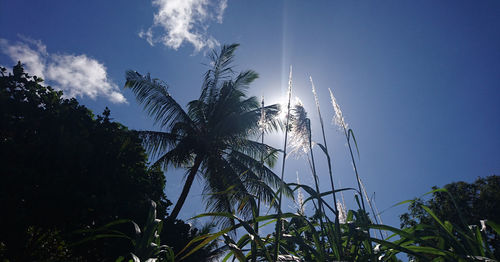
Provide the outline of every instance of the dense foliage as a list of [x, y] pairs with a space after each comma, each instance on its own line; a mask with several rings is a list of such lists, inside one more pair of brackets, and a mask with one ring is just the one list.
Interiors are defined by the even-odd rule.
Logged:
[[[75, 234], [77, 230], [98, 228], [112, 221], [127, 219], [142, 225], [146, 222], [151, 199], [157, 203], [158, 218], [166, 218], [167, 207], [171, 204], [164, 195], [165, 178], [161, 171], [147, 169], [147, 158], [138, 135], [121, 124], [111, 121], [109, 110], [105, 110], [102, 116], [95, 117], [89, 110], [74, 99], [64, 99], [62, 93], [42, 85], [42, 79], [30, 76], [25, 71], [19, 62], [10, 74], [2, 67], [0, 82], [0, 163], [2, 167], [0, 189], [0, 204], [2, 211], [0, 218], [0, 258], [15, 261], [100, 260], [113, 261], [119, 256], [131, 252], [131, 243], [128, 239], [107, 238], [85, 241], [77, 246], [72, 245], [85, 238], [90, 234]], [[178, 251], [190, 240], [197, 235], [198, 231], [182, 221], [178, 220], [165, 223], [162, 238]], [[118, 225], [114, 229], [133, 234], [133, 227], [131, 223]]]
[[402, 229], [413, 227], [419, 224], [435, 224], [434, 219], [422, 207], [423, 203], [440, 218], [448, 221], [464, 230], [469, 226], [477, 227], [486, 232], [487, 240], [494, 253], [496, 258], [500, 258], [500, 236], [494, 233], [490, 227], [483, 227], [482, 221], [489, 220], [498, 223], [500, 222], [500, 176], [493, 175], [483, 178], [478, 178], [474, 183], [458, 182], [451, 183], [444, 186], [447, 192], [440, 191], [435, 187], [431, 198], [426, 201], [418, 199], [408, 206], [410, 212], [400, 215]]

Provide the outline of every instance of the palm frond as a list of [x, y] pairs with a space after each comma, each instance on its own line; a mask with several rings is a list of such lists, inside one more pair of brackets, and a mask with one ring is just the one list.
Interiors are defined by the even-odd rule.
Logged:
[[183, 139], [178, 142], [176, 146], [169, 151], [165, 153], [154, 162], [152, 166], [154, 168], [160, 168], [167, 171], [168, 165], [172, 165], [175, 167], [181, 167], [189, 165], [194, 159], [195, 141], [187, 139]]
[[175, 146], [180, 137], [174, 133], [163, 132], [157, 131], [137, 131], [137, 133], [142, 140], [143, 141], [143, 145], [147, 152], [148, 152], [154, 157], [158, 157], [163, 152], [168, 151]]
[[[206, 181], [203, 191], [204, 197], [206, 204], [207, 210], [214, 212], [229, 212], [234, 214], [235, 207], [248, 194], [244, 185], [238, 175], [228, 162], [224, 158], [216, 157], [208, 157], [204, 164], [203, 171], [204, 169], [203, 175]], [[225, 227], [234, 225], [234, 221], [225, 219], [217, 222], [221, 227]], [[245, 211], [246, 212], [242, 215], [246, 217], [252, 213]]]
[[233, 87], [237, 90], [242, 91], [240, 92], [245, 92], [246, 90], [253, 81], [258, 78], [258, 73], [252, 70], [246, 70], [248, 71], [241, 72], [235, 79], [233, 83]]
[[207, 113], [207, 106], [205, 102], [200, 100], [193, 100], [188, 103], [188, 113], [190, 117], [194, 123], [196, 127], [201, 127], [205, 127], [208, 122]]
[[139, 103], [143, 105], [147, 113], [154, 119], [155, 123], [160, 125], [160, 127], [168, 127], [169, 123], [184, 122], [189, 123], [191, 121], [187, 113], [182, 108], [170, 95], [165, 84], [156, 79], [152, 79], [148, 73], [145, 77], [137, 72], [130, 70], [126, 72], [126, 79], [125, 88], [130, 88], [134, 93]]
[[255, 159], [241, 152], [233, 150], [229, 156], [232, 160], [233, 163], [240, 162], [241, 166], [247, 168], [243, 171], [249, 170], [256, 174], [259, 174], [261, 180], [265, 183], [277, 189], [283, 187], [283, 193], [288, 197], [293, 198], [293, 193], [291, 189], [287, 187], [285, 183], [270, 169]]
[[249, 168], [243, 162], [238, 160], [237, 158], [231, 157], [229, 161], [235, 170], [237, 170], [240, 174], [240, 178], [243, 182], [249, 194], [263, 202], [271, 205], [275, 208], [277, 208], [277, 204], [275, 200], [276, 198], [276, 191], [278, 187], [274, 186], [275, 190], [271, 185], [270, 187], [271, 183], [268, 183], [269, 179], [261, 179], [259, 174], [264, 173], [258, 171], [270, 171], [270, 170], [256, 170]]
[[[220, 125], [222, 128], [226, 128], [230, 133], [244, 135], [242, 136], [248, 137], [246, 136], [256, 137], [260, 136], [262, 131], [259, 123], [261, 120], [262, 108], [258, 107], [253, 107], [253, 103], [257, 102], [255, 96], [254, 99], [248, 101], [248, 105], [242, 105], [242, 108], [239, 114], [233, 114], [228, 116]], [[272, 105], [264, 107], [265, 113], [265, 119], [266, 127], [264, 130], [266, 133], [278, 130], [283, 124], [281, 120], [277, 117], [279, 114], [279, 105]]]
[[[244, 138], [238, 138], [233, 140], [231, 144], [231, 150], [240, 153], [244, 154], [249, 157], [253, 159], [259, 163], [262, 159], [267, 166], [273, 167], [277, 161], [278, 155], [279, 150], [266, 144], [258, 142]], [[256, 159], [260, 159], [259, 161]]]
[[202, 90], [199, 100], [209, 103], [214, 100], [218, 93], [219, 83], [228, 80], [233, 73], [233, 70], [231, 65], [234, 57], [234, 52], [239, 45], [240, 44], [232, 44], [230, 45], [223, 45], [220, 50], [220, 53], [214, 50], [210, 53], [209, 57], [211, 61], [211, 67], [205, 74], [203, 83]]

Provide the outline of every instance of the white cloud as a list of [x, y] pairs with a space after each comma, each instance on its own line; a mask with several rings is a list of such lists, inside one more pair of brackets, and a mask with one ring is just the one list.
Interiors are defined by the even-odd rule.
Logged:
[[108, 78], [106, 68], [103, 64], [96, 60], [85, 55], [50, 54], [46, 51], [46, 47], [42, 42], [29, 39], [25, 37], [20, 37], [24, 40], [11, 45], [6, 39], [0, 39], [0, 47], [5, 54], [11, 58], [14, 62], [21, 61], [25, 66], [26, 72], [43, 78], [49, 84], [55, 88], [63, 91], [65, 97], [89, 97], [93, 99], [103, 96], [113, 103], [127, 103], [126, 98], [121, 94], [117, 85]]
[[87, 96], [94, 99], [98, 96], [104, 96], [114, 103], [122, 103], [126, 101], [122, 94], [118, 93], [119, 89], [117, 85], [110, 81], [107, 77], [106, 67], [94, 59], [90, 58], [85, 55], [73, 56], [75, 55], [53, 55], [51, 60], [52, 60], [47, 69], [47, 78], [55, 82], [57, 87], [58, 86], [64, 87], [65, 94], [70, 97]]
[[154, 46], [152, 30], [152, 28], [150, 28], [146, 31], [142, 31], [139, 33], [139, 37], [144, 39], [152, 46]]
[[[154, 15], [154, 21], [153, 26], [146, 31], [141, 31], [138, 36], [145, 39], [152, 45], [159, 42], [170, 48], [177, 50], [184, 42], [188, 42], [194, 46], [196, 52], [206, 48], [213, 48], [220, 44], [217, 40], [207, 34], [207, 30], [211, 21], [215, 21], [222, 23], [224, 10], [227, 8], [227, 0], [214, 0], [215, 3], [210, 2], [210, 0], [153, 0], [153, 6], [157, 8], [157, 12]], [[152, 29], [159, 26], [161, 32], [159, 37], [154, 37]]]
[[46, 55], [44, 46], [37, 46], [36, 50], [31, 48], [28, 44], [24, 43], [19, 43], [15, 45], [9, 45], [8, 41], [4, 39], [0, 39], [0, 47], [4, 53], [10, 57], [14, 62], [21, 61], [25, 64], [26, 71], [33, 75], [40, 77], [45, 78], [43, 73], [45, 70], [46, 58], [45, 60]]

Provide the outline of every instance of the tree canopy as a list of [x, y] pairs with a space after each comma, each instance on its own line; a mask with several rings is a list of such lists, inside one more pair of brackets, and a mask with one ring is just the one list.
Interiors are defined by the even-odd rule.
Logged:
[[487, 232], [489, 246], [494, 250], [495, 258], [500, 258], [500, 239], [498, 234], [494, 234], [490, 227], [483, 228], [482, 220], [489, 220], [499, 224], [500, 222], [500, 176], [493, 175], [483, 178], [478, 178], [474, 183], [456, 182], [445, 185], [444, 187], [448, 192], [439, 191], [435, 186], [432, 196], [429, 200], [418, 199], [409, 206], [409, 212], [401, 215], [400, 218], [402, 228], [412, 227], [418, 224], [428, 225], [437, 223], [422, 207], [422, 203], [427, 206], [443, 221], [449, 221], [454, 225], [460, 226], [465, 225], [478, 227]]
[[[158, 219], [166, 218], [167, 207], [171, 204], [164, 195], [165, 179], [162, 171], [147, 168], [147, 157], [137, 133], [110, 119], [110, 111], [106, 108], [102, 116], [96, 116], [88, 109], [78, 103], [76, 99], [64, 99], [62, 93], [42, 84], [43, 80], [25, 73], [22, 64], [18, 63], [10, 74], [1, 67], [0, 86], [0, 163], [2, 167], [0, 189], [0, 204], [2, 211], [0, 218], [0, 258], [15, 261], [66, 261], [70, 260], [113, 261], [119, 256], [131, 252], [130, 241], [119, 239], [100, 239], [73, 246], [82, 236], [74, 232], [84, 229], [94, 229], [113, 221], [129, 219], [140, 225], [146, 221], [151, 199], [157, 203]], [[198, 234], [197, 230], [178, 220], [163, 225], [162, 238], [177, 250]], [[124, 231], [133, 231], [133, 225], [129, 224], [118, 229]]]

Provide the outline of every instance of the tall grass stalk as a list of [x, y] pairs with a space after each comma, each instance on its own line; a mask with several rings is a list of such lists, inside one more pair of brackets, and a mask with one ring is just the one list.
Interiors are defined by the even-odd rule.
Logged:
[[[264, 96], [262, 96], [261, 103], [261, 114], [259, 122], [259, 127], [261, 131], [261, 143], [264, 144], [264, 138], [266, 127], [266, 117], [264, 104]], [[256, 209], [253, 213], [254, 223], [253, 222], [254, 228], [254, 230], [258, 236], [259, 232], [259, 223], [256, 219], [260, 214], [261, 201], [260, 197], [260, 191], [257, 197], [257, 205]], [[252, 261], [255, 262], [257, 261], [257, 246], [254, 240], [251, 243], [251, 249]], [[261, 157], [260, 161], [263, 169], [264, 165], [264, 154], [262, 154]], [[261, 175], [259, 173], [259, 180], [261, 179]]]
[[[366, 210], [363, 198], [363, 192], [360, 179], [355, 160], [353, 153], [350, 139], [353, 139], [357, 149], [357, 143], [354, 136], [352, 129], [348, 129], [347, 124], [346, 124], [341, 110], [330, 88], [329, 87], [329, 91], [332, 105], [334, 109], [335, 115], [335, 122], [344, 132], [347, 142], [351, 158], [352, 164], [354, 169], [359, 191], [362, 208], [366, 216]], [[370, 230], [367, 230], [368, 238], [370, 238]], [[371, 244], [367, 247], [371, 250], [372, 249]], [[359, 155], [359, 150], [358, 153]], [[366, 197], [366, 192], [365, 195]]]
[[[317, 195], [313, 197], [317, 197], [319, 216], [320, 226], [322, 231], [326, 233], [325, 225], [323, 220], [323, 216], [326, 216], [323, 201], [320, 195], [319, 184], [319, 180], [317, 174], [315, 162], [314, 153], [312, 149], [312, 136], [310, 119], [307, 117], [307, 113], [305, 109], [299, 100], [292, 110], [291, 125], [293, 137], [295, 144], [300, 152], [301, 148], [303, 152], [309, 152], [311, 170], [313, 175], [315, 188]], [[320, 248], [323, 248], [323, 240], [320, 243]]]
[[[315, 184], [315, 188], [317, 192], [318, 196], [317, 195], [318, 199], [319, 215], [320, 226], [323, 231], [323, 232], [327, 233], [327, 230], [324, 224], [323, 220], [323, 216], [326, 216], [325, 209], [324, 209], [322, 197], [321, 198], [319, 187], [319, 179], [317, 175], [315, 164], [314, 154], [312, 148], [312, 138], [310, 119], [306, 117], [306, 121], [308, 130], [308, 142], [311, 160], [312, 166], [312, 170], [314, 178]], [[320, 248], [323, 248], [323, 242], [325, 241], [321, 241], [320, 244]], [[333, 245], [332, 248], [333, 250]]]
[[[357, 182], [359, 191], [359, 194], [363, 194], [358, 172], [350, 141], [351, 134], [353, 134], [352, 130], [350, 129], [348, 130], [347, 124], [346, 124], [341, 110], [330, 88], [329, 87], [329, 91], [332, 105], [334, 109], [335, 115], [334, 119], [336, 124], [337, 125], [343, 130], [346, 138], [353, 166], [354, 169]], [[363, 198], [362, 196], [360, 197], [363, 210], [366, 210]]]
[[[290, 110], [290, 106], [292, 94], [292, 66], [290, 66], [288, 86], [288, 94], [287, 111], [285, 125], [285, 134], [283, 150], [283, 154], [281, 174], [281, 181], [284, 181], [285, 164], [287, 155], [287, 148], [288, 132], [289, 126]], [[281, 216], [282, 212], [281, 209], [282, 203], [283, 187], [282, 183], [279, 192], [278, 213], [276, 227], [276, 231], [274, 257], [274, 261], [277, 261], [278, 257], [279, 249], [279, 245], [281, 234], [282, 228], [281, 223], [282, 225]]]
[[[373, 204], [374, 209], [376, 213], [376, 215], [378, 219], [379, 224], [383, 224], [383, 221], [380, 215], [380, 213], [376, 205], [375, 197], [375, 193], [373, 199], [374, 199]], [[384, 232], [385, 238], [389, 237], [388, 236], [387, 232], [385, 230]]]
[[[367, 202], [373, 214], [374, 219], [376, 223], [377, 224], [381, 224], [381, 222], [379, 222], [379, 220], [377, 216], [378, 214], [375, 210], [373, 204], [372, 206], [372, 202], [368, 196], [366, 189], [360, 178], [360, 183]], [[384, 239], [384, 237], [381, 230], [379, 230], [379, 232], [381, 239]]]
[[[337, 233], [337, 237], [336, 242], [339, 252], [341, 252], [340, 244], [341, 240], [340, 230], [339, 217], [339, 211], [337, 208], [337, 202], [334, 183], [332, 168], [331, 159], [328, 149], [324, 128], [324, 124], [323, 119], [321, 114], [319, 100], [317, 95], [316, 90], [312, 77], [310, 75], [310, 80], [311, 84], [312, 92], [314, 96], [316, 106], [320, 122], [321, 130], [322, 132], [324, 152], [326, 156], [327, 160], [330, 179], [331, 188], [332, 190], [333, 204], [335, 212], [335, 228]], [[342, 254], [339, 255], [342, 257]]]

